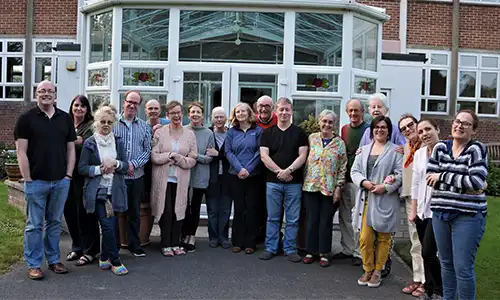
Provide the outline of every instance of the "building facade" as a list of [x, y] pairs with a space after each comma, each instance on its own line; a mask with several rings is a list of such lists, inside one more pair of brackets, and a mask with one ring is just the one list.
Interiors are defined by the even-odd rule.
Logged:
[[[500, 141], [500, 85], [500, 21], [500, 0], [466, 0], [454, 5], [453, 1], [359, 0], [355, 3], [318, 0], [295, 2], [291, 0], [283, 1], [283, 7], [271, 7], [263, 1], [253, 1], [256, 9], [246, 9], [233, 0], [235, 6], [211, 7], [198, 0], [199, 6], [171, 6], [168, 1], [144, 1], [155, 5], [140, 7], [124, 4], [120, 6], [99, 6], [105, 1], [59, 0], [0, 0], [0, 140], [12, 145], [14, 123], [20, 113], [31, 105], [37, 83], [46, 78], [58, 82], [57, 52], [53, 49], [58, 43], [71, 42], [81, 44], [82, 59], [78, 68], [83, 68], [79, 84], [75, 84], [74, 94], [85, 93], [95, 106], [102, 101], [110, 101], [118, 105], [124, 92], [132, 88], [141, 90], [146, 98], [157, 98], [162, 104], [171, 99], [202, 99], [208, 107], [221, 104], [227, 108], [235, 101], [253, 101], [262, 94], [291, 97], [295, 105], [294, 119], [302, 119], [324, 108], [330, 108], [343, 116], [343, 104], [350, 97], [366, 98], [369, 94], [382, 88], [378, 82], [382, 53], [422, 53], [428, 57], [422, 71], [420, 114], [439, 118], [444, 136], [450, 132], [451, 118], [458, 109], [469, 108], [479, 113], [481, 122], [478, 138], [484, 142]], [[404, 98], [390, 99], [404, 108]]]

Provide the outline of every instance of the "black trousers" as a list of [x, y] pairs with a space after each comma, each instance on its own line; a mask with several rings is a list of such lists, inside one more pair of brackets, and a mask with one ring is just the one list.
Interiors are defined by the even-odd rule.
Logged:
[[235, 175], [229, 175], [230, 177], [229, 181], [231, 186], [231, 196], [234, 202], [234, 216], [232, 228], [232, 243], [234, 247], [247, 248], [256, 248], [257, 220], [256, 211], [258, 206], [257, 203], [259, 195], [260, 181], [258, 177], [249, 177], [245, 179], [240, 179]]
[[64, 213], [65, 218], [72, 241], [72, 247], [71, 251], [95, 256], [100, 252], [100, 237], [98, 220], [94, 214], [87, 214], [86, 210], [83, 204], [83, 194], [84, 178], [76, 175], [71, 182], [67, 200], [65, 204]]
[[182, 234], [183, 236], [187, 236], [191, 235], [195, 237], [197, 229], [199, 225], [201, 204], [203, 198], [207, 193], [207, 189], [192, 188], [192, 195], [191, 200], [188, 204], [186, 210], [186, 216], [184, 222], [183, 221]]
[[[266, 236], [267, 215], [266, 186], [266, 173], [262, 172], [263, 174], [257, 176], [259, 183], [259, 188], [256, 207], [257, 229], [257, 243], [264, 243]], [[265, 170], [266, 168], [262, 163], [261, 170]], [[282, 219], [283, 221], [283, 216]]]
[[166, 190], [164, 211], [158, 223], [160, 228], [161, 234], [161, 243], [162, 247], [174, 247], [180, 245], [180, 238], [181, 232], [182, 220], [178, 221], [175, 212], [175, 208], [177, 187], [177, 183], [168, 182]]
[[127, 234], [128, 244], [128, 248], [132, 251], [140, 249], [140, 241], [139, 237], [140, 223], [140, 202], [143, 197], [144, 185], [144, 179], [145, 178], [141, 177], [136, 179], [126, 179], [125, 182], [127, 187], [128, 205], [128, 210], [125, 212], [128, 218]]
[[427, 294], [431, 296], [432, 294], [443, 295], [442, 286], [441, 268], [439, 259], [437, 256], [437, 251], [438, 251], [432, 225], [432, 218], [427, 218], [422, 220], [417, 217], [416, 220], [416, 228], [422, 247], [422, 256], [424, 264], [425, 280], [424, 286]]
[[333, 223], [333, 217], [336, 209], [334, 205], [332, 196], [326, 196], [318, 192], [304, 192], [304, 196], [307, 220], [306, 225], [306, 251], [311, 254], [329, 254], [331, 251]]

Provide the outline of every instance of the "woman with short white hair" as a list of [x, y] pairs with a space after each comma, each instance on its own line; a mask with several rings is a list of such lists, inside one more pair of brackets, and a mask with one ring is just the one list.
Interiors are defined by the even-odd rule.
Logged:
[[110, 269], [116, 275], [128, 275], [128, 269], [122, 264], [118, 255], [116, 228], [116, 214], [128, 210], [126, 186], [124, 177], [128, 170], [128, 164], [125, 149], [119, 137], [114, 135], [112, 129], [117, 120], [115, 107], [111, 105], [106, 105], [99, 108], [94, 114], [94, 134], [85, 141], [83, 147], [78, 169], [79, 173], [85, 177], [84, 196], [84, 205], [88, 213], [94, 213], [98, 217], [101, 228], [102, 236], [101, 240], [102, 246], [99, 262], [99, 269], [104, 270]]
[[303, 187], [304, 195], [304, 200], [307, 218], [306, 233], [306, 251], [309, 253], [303, 258], [303, 263], [308, 264], [313, 263], [315, 259], [315, 255], [319, 255], [320, 263], [320, 267], [326, 267], [330, 265], [329, 253], [331, 252], [333, 223], [333, 217], [341, 196], [341, 192], [345, 182], [345, 177], [347, 162], [347, 156], [345, 143], [334, 130], [335, 125], [337, 118], [336, 114], [330, 110], [323, 110], [319, 116], [319, 125], [320, 131], [309, 136], [309, 152], [306, 164], [306, 169]]

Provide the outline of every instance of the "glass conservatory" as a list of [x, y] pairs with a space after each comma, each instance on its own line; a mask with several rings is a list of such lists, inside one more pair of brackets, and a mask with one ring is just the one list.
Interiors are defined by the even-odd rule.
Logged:
[[[294, 103], [294, 123], [300, 122], [326, 108], [332, 109], [346, 122], [343, 106], [350, 97], [364, 98], [377, 91], [377, 82], [381, 59], [381, 25], [389, 17], [380, 9], [345, 0], [285, 0], [278, 2], [255, 0], [187, 0], [183, 6], [182, 1], [161, 0], [153, 1], [113, 1], [95, 0], [86, 2], [81, 10], [85, 15], [85, 36], [82, 40], [85, 91], [95, 108], [103, 101], [109, 101], [120, 108], [125, 91], [133, 89], [139, 90], [145, 100], [158, 99], [163, 105], [170, 100], [180, 100], [185, 106], [194, 101], [202, 101], [206, 107], [205, 120], [209, 124], [209, 111], [216, 106], [223, 106], [228, 113], [235, 103], [242, 101], [252, 105], [260, 95], [268, 95], [275, 99], [288, 96]], [[144, 101], [139, 115], [144, 118]]]

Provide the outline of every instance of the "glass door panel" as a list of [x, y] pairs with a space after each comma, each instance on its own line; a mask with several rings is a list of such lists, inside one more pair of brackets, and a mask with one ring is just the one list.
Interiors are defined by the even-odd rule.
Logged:
[[210, 117], [211, 111], [214, 107], [222, 105], [222, 81], [223, 73], [185, 72], [184, 72], [183, 77], [183, 103], [185, 114], [183, 122], [185, 124], [189, 123], [187, 116], [188, 108], [191, 103], [198, 101], [204, 104], [204, 124], [210, 124], [211, 122]]

